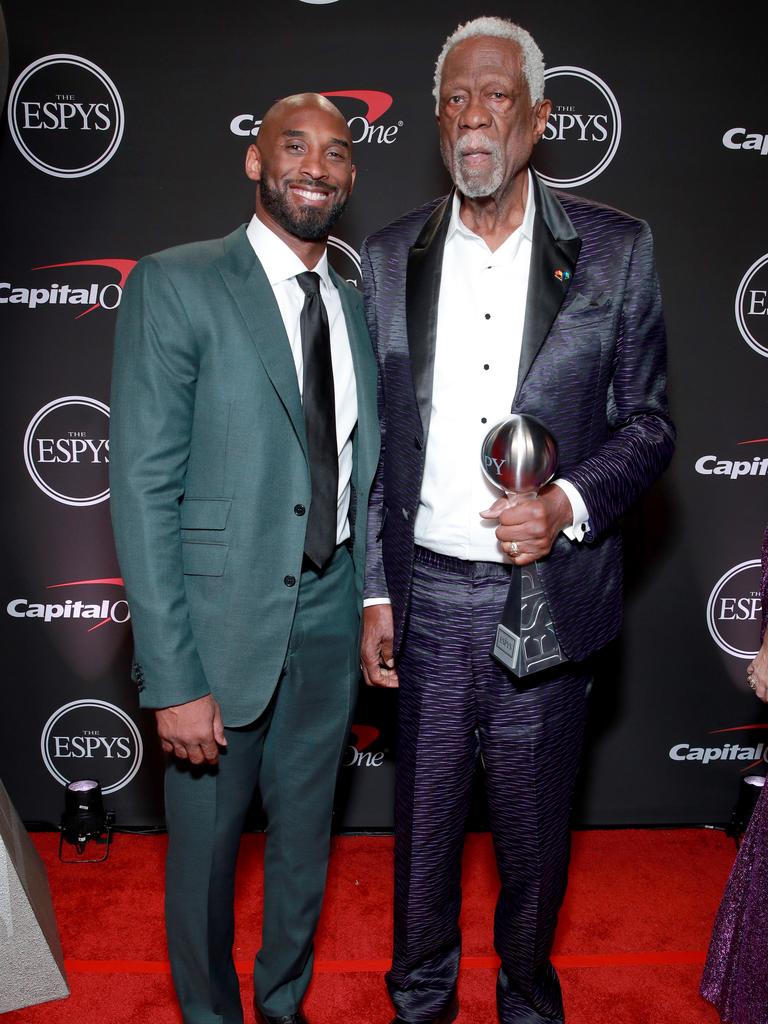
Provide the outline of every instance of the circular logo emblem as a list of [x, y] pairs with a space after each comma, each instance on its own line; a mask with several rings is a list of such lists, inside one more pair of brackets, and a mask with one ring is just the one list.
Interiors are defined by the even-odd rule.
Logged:
[[329, 261], [334, 270], [344, 279], [358, 288], [362, 286], [360, 257], [354, 249], [346, 242], [334, 236], [328, 236], [328, 253]]
[[108, 473], [109, 447], [108, 431], [109, 407], [96, 399], [80, 396], [67, 396], [48, 403], [34, 415], [25, 433], [23, 449], [26, 466], [34, 482], [47, 495], [57, 501], [70, 506], [89, 506], [105, 501], [109, 496]]
[[760, 560], [755, 559], [740, 563], [727, 571], [716, 583], [710, 595], [707, 606], [707, 623], [711, 636], [722, 650], [735, 657], [750, 661], [757, 654], [758, 626], [761, 611], [760, 588]]
[[546, 96], [552, 101], [552, 110], [542, 139], [535, 150], [535, 167], [542, 179], [549, 185], [556, 187], [573, 187], [585, 184], [600, 175], [611, 162], [618, 148], [621, 135], [621, 115], [617, 100], [605, 82], [592, 72], [579, 67], [561, 66], [545, 71]]
[[68, 703], [52, 714], [44, 726], [41, 737], [41, 753], [46, 768], [57, 781], [65, 785], [77, 778], [93, 778], [100, 782], [104, 795], [118, 791], [130, 783], [137, 773], [142, 762], [143, 746], [138, 728], [128, 714], [114, 704], [94, 699], [83, 699]]
[[736, 321], [740, 332], [749, 346], [760, 355], [768, 357], [768, 253], [759, 259], [751, 266], [742, 279], [737, 292], [735, 304]]
[[98, 66], [82, 57], [69, 54], [54, 54], [36, 60], [21, 72], [8, 95], [8, 120], [12, 137], [24, 157], [39, 170], [56, 177], [69, 178], [88, 176], [103, 167], [117, 151], [123, 134], [125, 117], [121, 98], [112, 80]]

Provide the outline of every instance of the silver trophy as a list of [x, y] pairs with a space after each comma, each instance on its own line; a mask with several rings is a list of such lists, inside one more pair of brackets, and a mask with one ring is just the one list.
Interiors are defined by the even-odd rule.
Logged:
[[[535, 562], [523, 567], [513, 566], [509, 593], [492, 652], [494, 657], [518, 677], [523, 677], [559, 664], [565, 660], [557, 639], [542, 584], [538, 566]], [[541, 487], [553, 478], [557, 464], [557, 447], [554, 439], [545, 426], [535, 417], [524, 414], [513, 414], [489, 430], [482, 445], [481, 463], [484, 474], [491, 483], [505, 492], [511, 503], [522, 498], [535, 497]]]

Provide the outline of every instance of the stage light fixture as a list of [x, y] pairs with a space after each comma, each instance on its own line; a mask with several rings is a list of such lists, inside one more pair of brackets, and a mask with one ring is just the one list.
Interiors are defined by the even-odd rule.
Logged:
[[[83, 779], [70, 782], [65, 789], [65, 807], [60, 827], [59, 859], [66, 863], [93, 863], [106, 860], [109, 854], [114, 816], [113, 811], [105, 812], [100, 784], [97, 780]], [[89, 840], [104, 846], [103, 856], [94, 858], [86, 858], [82, 856]], [[66, 859], [62, 854], [64, 841], [73, 846], [79, 856]]]
[[734, 838], [738, 846], [743, 835], [747, 828], [755, 807], [766, 781], [765, 776], [759, 775], [747, 775], [740, 778], [737, 800], [732, 813], [730, 825], [726, 829], [726, 833]]

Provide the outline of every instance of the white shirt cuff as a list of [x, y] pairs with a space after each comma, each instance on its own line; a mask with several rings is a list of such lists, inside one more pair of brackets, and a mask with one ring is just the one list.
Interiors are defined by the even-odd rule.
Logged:
[[376, 605], [391, 604], [391, 600], [387, 597], [378, 597], [374, 598], [368, 598], [363, 601], [363, 608]]
[[568, 499], [572, 509], [573, 524], [563, 527], [562, 531], [567, 538], [573, 541], [581, 542], [589, 529], [589, 514], [583, 499], [575, 486], [567, 480], [559, 478], [552, 482], [562, 489]]

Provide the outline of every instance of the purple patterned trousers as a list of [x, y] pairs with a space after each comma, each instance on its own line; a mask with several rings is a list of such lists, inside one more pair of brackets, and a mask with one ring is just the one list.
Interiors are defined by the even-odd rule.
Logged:
[[398, 667], [400, 681], [395, 824], [395, 934], [393, 964], [386, 982], [400, 1018], [414, 1024], [431, 1020], [449, 1000], [457, 979], [460, 954], [461, 857], [478, 753], [482, 758], [489, 815], [501, 885], [494, 921], [494, 944], [501, 961], [497, 984], [497, 1003], [501, 1024], [555, 1024], [564, 1020], [560, 986], [548, 956], [566, 884], [569, 847], [569, 818], [584, 729], [589, 674], [580, 666], [566, 664], [521, 681], [502, 668], [489, 653], [509, 588], [509, 568], [491, 563], [466, 562], [417, 548], [410, 615]]

